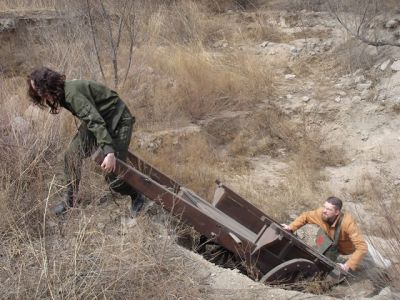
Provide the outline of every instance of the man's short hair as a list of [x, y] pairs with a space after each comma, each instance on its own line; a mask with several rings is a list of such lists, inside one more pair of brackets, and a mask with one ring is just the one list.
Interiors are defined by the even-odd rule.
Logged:
[[343, 206], [342, 200], [336, 197], [332, 196], [330, 197], [328, 197], [326, 201], [327, 202], [333, 205], [339, 210], [343, 209], [342, 208], [342, 204]]

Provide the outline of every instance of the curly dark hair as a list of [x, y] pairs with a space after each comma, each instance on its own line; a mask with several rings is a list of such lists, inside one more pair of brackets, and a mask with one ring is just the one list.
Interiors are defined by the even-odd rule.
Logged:
[[[50, 107], [50, 113], [55, 114], [59, 113], [59, 107], [62, 106], [65, 100], [65, 93], [64, 89], [65, 81], [65, 76], [57, 72], [45, 67], [41, 67], [33, 70], [27, 78], [28, 88], [28, 95], [31, 101], [36, 105], [43, 108], [47, 106]], [[46, 95], [50, 95], [54, 101], [50, 102], [46, 100]], [[33, 81], [33, 86], [31, 82], [31, 81]]]

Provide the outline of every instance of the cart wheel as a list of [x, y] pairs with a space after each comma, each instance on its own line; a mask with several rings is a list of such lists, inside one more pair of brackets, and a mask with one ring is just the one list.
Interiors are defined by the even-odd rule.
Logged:
[[319, 270], [315, 264], [311, 261], [306, 259], [298, 258], [300, 259], [293, 259], [285, 262], [279, 265], [272, 269], [261, 278], [260, 282], [264, 283], [275, 284], [288, 284], [293, 283], [299, 281], [311, 281], [318, 274]]

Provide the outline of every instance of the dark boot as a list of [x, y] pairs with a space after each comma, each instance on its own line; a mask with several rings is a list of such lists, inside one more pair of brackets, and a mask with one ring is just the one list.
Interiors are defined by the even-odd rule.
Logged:
[[141, 194], [137, 194], [135, 195], [131, 195], [131, 207], [130, 209], [132, 216], [136, 216], [140, 211], [142, 208], [145, 201], [145, 199], [143, 195]]
[[65, 213], [68, 209], [74, 206], [74, 200], [73, 196], [74, 194], [72, 189], [68, 189], [66, 194], [65, 197], [64, 201], [63, 201], [54, 207], [53, 211], [56, 215], [60, 215]]

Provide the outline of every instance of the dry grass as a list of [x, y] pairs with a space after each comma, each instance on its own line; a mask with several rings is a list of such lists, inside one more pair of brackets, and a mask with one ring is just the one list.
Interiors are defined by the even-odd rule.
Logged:
[[354, 189], [350, 191], [350, 196], [353, 202], [363, 204], [364, 209], [373, 212], [369, 218], [364, 218], [363, 216], [359, 216], [362, 220], [364, 234], [371, 236], [378, 237], [381, 239], [374, 239], [368, 238], [369, 242], [387, 259], [391, 261], [392, 265], [388, 270], [391, 280], [390, 285], [398, 290], [400, 287], [400, 279], [399, 275], [400, 269], [399, 261], [400, 257], [399, 247], [400, 233], [400, 225], [398, 215], [400, 212], [400, 196], [398, 186], [387, 178], [387, 175], [383, 174], [379, 177], [375, 177], [369, 174], [365, 174], [360, 180]]
[[273, 87], [273, 80], [267, 66], [260, 68], [255, 67], [258, 62], [254, 56], [239, 52], [223, 54], [211, 53], [203, 48], [191, 47], [169, 47], [157, 51], [152, 58], [151, 66], [159, 71], [163, 79], [155, 81], [154, 93], [151, 98], [152, 102], [147, 104], [154, 111], [148, 111], [152, 114], [146, 118], [157, 121], [168, 122], [184, 117], [191, 119], [201, 119], [208, 115], [217, 113], [224, 110], [236, 110], [253, 105], [258, 102], [260, 97], [270, 95]]
[[[105, 220], [104, 228], [99, 222], [99, 218], [92, 213], [87, 216], [84, 212], [76, 211], [70, 214], [68, 218], [57, 224], [50, 220], [43, 224], [43, 237], [35, 238], [23, 232], [2, 239], [1, 253], [3, 258], [11, 264], [3, 264], [0, 287], [4, 298], [35, 298], [91, 299], [95, 298], [170, 299], [177, 297], [184, 299], [199, 298], [199, 291], [195, 282], [190, 279], [190, 267], [167, 234], [143, 217], [135, 228], [124, 230], [123, 226], [112, 220]], [[111, 228], [111, 232], [107, 232], [105, 228]]]

